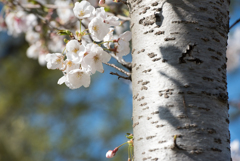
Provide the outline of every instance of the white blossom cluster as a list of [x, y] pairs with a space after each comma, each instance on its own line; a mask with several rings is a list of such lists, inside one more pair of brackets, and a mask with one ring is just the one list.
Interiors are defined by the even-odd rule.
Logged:
[[[63, 71], [63, 76], [58, 80], [58, 84], [61, 84], [65, 83], [70, 89], [74, 89], [78, 88], [82, 86], [87, 87], [90, 85], [90, 76], [97, 71], [103, 73], [104, 71], [103, 67], [103, 63], [107, 63], [111, 59], [111, 55], [107, 51], [112, 52], [118, 59], [122, 59], [122, 56], [128, 55], [130, 51], [129, 42], [131, 39], [131, 33], [128, 31], [120, 35], [116, 38], [113, 37], [114, 28], [110, 28], [121, 24], [118, 18], [106, 12], [103, 7], [95, 9], [89, 2], [85, 1], [75, 3], [73, 10], [74, 15], [79, 19], [80, 23], [83, 23], [89, 27], [81, 32], [81, 29], [76, 31], [76, 36], [74, 36], [74, 39], [67, 42], [66, 47], [63, 53], [50, 53], [46, 55], [47, 67], [49, 69], [58, 69]], [[92, 38], [93, 42], [88, 42], [84, 40], [88, 35]], [[80, 24], [80, 28], [82, 27]]]

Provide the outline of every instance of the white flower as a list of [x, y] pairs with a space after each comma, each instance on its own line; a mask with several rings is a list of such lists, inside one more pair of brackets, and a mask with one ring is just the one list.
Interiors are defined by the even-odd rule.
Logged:
[[106, 63], [111, 60], [111, 56], [100, 47], [98, 45], [91, 43], [86, 46], [86, 52], [84, 56], [82, 64], [81, 64], [83, 68], [88, 69], [90, 70], [93, 75], [96, 71], [103, 73], [104, 71], [102, 63]]
[[77, 18], [82, 19], [91, 17], [93, 10], [94, 12], [94, 7], [88, 2], [86, 1], [82, 1], [79, 3], [80, 2], [76, 2], [74, 7], [73, 10], [74, 13]]
[[129, 41], [131, 40], [131, 32], [129, 31], [127, 31], [125, 32], [119, 36], [117, 51], [117, 54], [116, 55], [121, 58], [121, 57], [126, 55], [130, 53]]
[[104, 23], [109, 24], [111, 26], [116, 26], [120, 25], [120, 22], [118, 17], [114, 16], [109, 13], [105, 12], [104, 7], [99, 7], [101, 8], [97, 8], [94, 13], [94, 16], [99, 17], [101, 17], [102, 18]]
[[48, 49], [51, 49], [49, 50], [55, 53], [62, 52], [64, 50], [65, 46], [64, 42], [62, 41], [63, 37], [64, 36], [60, 36], [54, 33], [51, 33], [50, 38], [51, 38], [49, 42], [47, 43], [48, 47]]
[[89, 87], [90, 83], [90, 73], [89, 75], [86, 71], [79, 69], [75, 69], [73, 70], [72, 70], [59, 79], [58, 84], [63, 84], [65, 82], [66, 85], [71, 89], [76, 89], [82, 87], [80, 86]]
[[103, 22], [103, 19], [99, 17], [95, 17], [95, 19], [94, 17], [90, 23], [89, 23], [88, 27], [92, 37], [94, 41], [102, 41], [103, 39], [109, 31], [109, 29], [108, 31], [109, 25]]
[[33, 14], [28, 14], [26, 17], [25, 21], [26, 23], [27, 29], [26, 27], [25, 31], [32, 30], [37, 24], [37, 17]]
[[16, 13], [11, 13], [7, 14], [6, 18], [6, 22], [8, 29], [8, 33], [9, 35], [13, 35], [15, 37], [19, 35], [21, 33], [25, 31], [26, 31], [27, 26], [26, 28], [25, 17], [26, 16], [25, 13], [22, 11], [20, 11]]
[[103, 39], [104, 43], [105, 42], [107, 43], [102, 44], [109, 49], [110, 49], [110, 45], [113, 43], [108, 41], [113, 41], [113, 33], [114, 29], [112, 28], [110, 28], [108, 33]]
[[37, 42], [40, 38], [40, 34], [37, 32], [30, 30], [26, 32], [25, 38], [28, 43], [33, 44]]
[[71, 60], [77, 63], [80, 62], [81, 62], [81, 61], [83, 57], [84, 52], [85, 54], [85, 48], [82, 44], [81, 46], [77, 40], [71, 40], [67, 43], [66, 48], [67, 53], [66, 56], [67, 54], [67, 59]]
[[69, 2], [67, 1], [55, 1], [56, 6], [58, 6], [57, 11], [57, 13], [60, 19], [60, 23], [63, 24], [65, 24], [71, 20], [75, 17], [72, 10], [70, 8], [66, 8], [69, 6]]
[[35, 59], [37, 59], [39, 55], [40, 49], [42, 45], [43, 44], [39, 41], [33, 44], [28, 48], [26, 53], [27, 55], [27, 57]]
[[66, 68], [65, 68], [64, 72], [68, 73], [72, 70], [77, 69], [79, 69], [80, 65], [81, 64], [77, 64], [70, 60], [66, 59], [64, 62]]
[[55, 53], [51, 54], [47, 54], [45, 59], [47, 62], [47, 68], [50, 69], [60, 69], [60, 70], [64, 68], [64, 55], [63, 55], [60, 53]]
[[41, 66], [45, 66], [46, 64], [46, 55], [48, 54], [44, 53], [40, 53], [38, 57], [38, 61]]

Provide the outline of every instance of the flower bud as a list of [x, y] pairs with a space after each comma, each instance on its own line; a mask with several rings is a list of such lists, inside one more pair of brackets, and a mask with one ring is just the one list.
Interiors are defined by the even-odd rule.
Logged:
[[100, 0], [99, 3], [101, 5], [105, 4], [105, 0]]
[[114, 154], [112, 150], [109, 150], [106, 154], [106, 158], [111, 158], [115, 156], [115, 152]]
[[109, 150], [106, 154], [106, 158], [110, 158], [114, 157], [117, 151], [118, 151], [118, 147], [113, 150]]

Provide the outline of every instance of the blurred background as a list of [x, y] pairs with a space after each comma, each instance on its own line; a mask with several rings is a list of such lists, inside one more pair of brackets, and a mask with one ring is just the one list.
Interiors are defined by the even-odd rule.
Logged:
[[[109, 160], [104, 156], [108, 150], [113, 149], [127, 140], [124, 135], [129, 132], [132, 133], [132, 101], [131, 86], [130, 81], [118, 80], [116, 76], [109, 75], [111, 71], [115, 72], [114, 68], [104, 66], [105, 72], [96, 74], [91, 77], [91, 84], [89, 88], [82, 87], [76, 90], [71, 90], [64, 85], [58, 86], [57, 81], [62, 75], [61, 71], [49, 70], [44, 66], [40, 66], [37, 60], [29, 59], [26, 55], [26, 51], [29, 46], [25, 39], [23, 34], [17, 37], [10, 37], [5, 30], [0, 33], [0, 161], [102, 161]], [[227, 53], [228, 61], [228, 87], [230, 108], [229, 112], [230, 116], [230, 126], [232, 153], [233, 161], [240, 161], [239, 143], [240, 137], [240, 31], [240, 23], [230, 30], [229, 36]], [[240, 0], [231, 0], [230, 17], [230, 25], [240, 18]], [[121, 148], [115, 157], [110, 160], [119, 161], [127, 160], [127, 146]], [[130, 53], [126, 58], [127, 61], [131, 61]], [[113, 59], [110, 63], [116, 63]], [[0, 3], [1, 9], [4, 5]]]

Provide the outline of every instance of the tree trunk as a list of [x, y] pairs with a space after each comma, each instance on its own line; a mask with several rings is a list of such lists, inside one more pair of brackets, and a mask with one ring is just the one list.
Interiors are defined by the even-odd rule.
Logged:
[[228, 12], [229, 0], [129, 0], [131, 8], [131, 17], [132, 43], [133, 49], [132, 53], [133, 61], [132, 77], [133, 97], [133, 122], [134, 144], [135, 161], [149, 160], [160, 161], [227, 161], [231, 160], [230, 151], [230, 136], [228, 128], [229, 124], [228, 113], [228, 100], [226, 76], [226, 48], [228, 29]]

